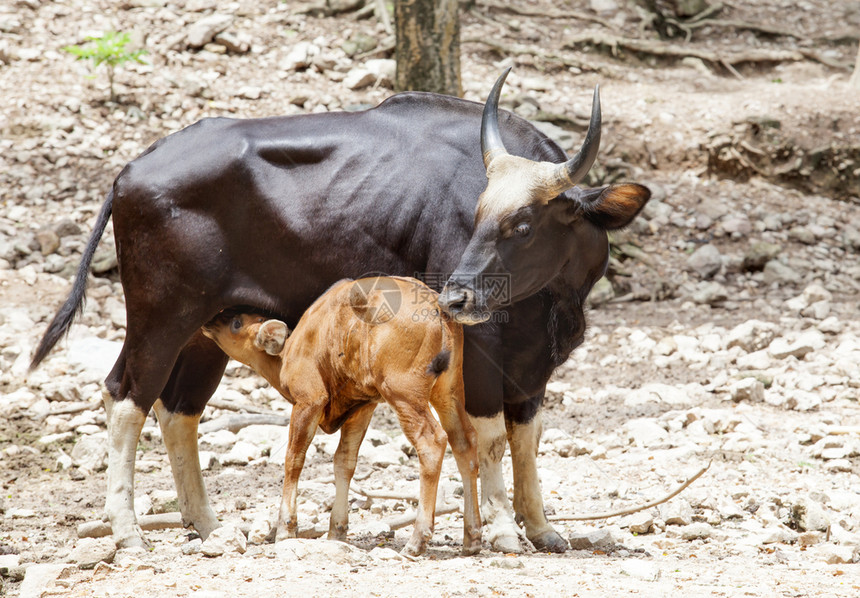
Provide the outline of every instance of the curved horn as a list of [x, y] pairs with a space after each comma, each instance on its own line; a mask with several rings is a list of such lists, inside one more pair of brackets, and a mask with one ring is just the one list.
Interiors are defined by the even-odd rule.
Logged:
[[581, 148], [573, 157], [563, 164], [559, 165], [556, 173], [559, 193], [572, 187], [582, 181], [595, 162], [599, 149], [601, 134], [601, 114], [599, 92], [599, 84], [594, 90], [591, 116], [587, 132]]
[[512, 70], [509, 66], [499, 77], [492, 88], [484, 108], [481, 127], [481, 148], [485, 169], [495, 157], [507, 154], [502, 141], [498, 121], [498, 103], [502, 87], [508, 74]]

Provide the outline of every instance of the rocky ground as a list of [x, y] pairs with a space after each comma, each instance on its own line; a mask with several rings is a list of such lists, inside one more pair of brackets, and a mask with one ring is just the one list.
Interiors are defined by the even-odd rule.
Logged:
[[[109, 233], [97, 256], [86, 309], [69, 338], [35, 373], [25, 371], [32, 349], [64, 295], [111, 178], [152, 141], [208, 115], [256, 116], [361, 108], [390, 96], [390, 36], [375, 17], [357, 18], [354, 11], [328, 17], [305, 2], [191, 0], [67, 1], [18, 0], [0, 6], [0, 485], [0, 594], [91, 596], [406, 595], [580, 595], [848, 596], [857, 593], [860, 534], [860, 311], [860, 211], [857, 143], [860, 94], [846, 85], [856, 50], [860, 3], [780, 0], [726, 4], [710, 26], [688, 26], [690, 37], [660, 42], [640, 11], [620, 0], [534, 1], [510, 11], [480, 0], [462, 14], [465, 97], [481, 101], [501, 68], [514, 65], [503, 99], [506, 106], [535, 121], [568, 148], [579, 142], [593, 84], [601, 83], [605, 131], [594, 183], [622, 178], [650, 185], [655, 196], [634, 226], [615, 237], [611, 275], [593, 291], [588, 338], [550, 385], [539, 464], [547, 510], [573, 546], [565, 555], [457, 555], [462, 523], [458, 513], [441, 515], [428, 555], [412, 562], [398, 556], [411, 528], [390, 529], [417, 492], [417, 465], [389, 411], [380, 407], [361, 453], [356, 485], [363, 491], [401, 494], [393, 499], [353, 494], [350, 545], [308, 539], [275, 544], [264, 541], [279, 493], [285, 430], [273, 424], [247, 426], [249, 421], [284, 422], [290, 409], [261, 379], [233, 363], [204, 418], [200, 441], [209, 496], [226, 526], [220, 538], [203, 543], [183, 529], [148, 531], [153, 551], [114, 550], [110, 539], [78, 538], [78, 525], [100, 520], [104, 502], [105, 427], [99, 386], [123, 339], [124, 307]], [[85, 66], [60, 49], [108, 29], [126, 31], [149, 52], [146, 64], [129, 64], [117, 71], [118, 102], [110, 102], [104, 72], [89, 80]], [[154, 418], [146, 426], [137, 455], [137, 514], [160, 516], [175, 510], [173, 481]], [[328, 482], [336, 437], [317, 437], [303, 476], [300, 515], [303, 526], [326, 525], [334, 487]], [[709, 469], [677, 498], [634, 515], [587, 522], [564, 518], [631, 507], [663, 496], [709, 463]], [[594, 40], [611, 35], [687, 52], [685, 56]], [[452, 459], [446, 460], [443, 485], [448, 502], [457, 502], [459, 481]], [[738, 52], [782, 53], [778, 60], [738, 60]]]

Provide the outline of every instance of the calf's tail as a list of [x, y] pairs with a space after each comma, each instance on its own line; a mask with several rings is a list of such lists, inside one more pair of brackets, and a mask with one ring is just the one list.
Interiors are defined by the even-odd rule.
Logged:
[[74, 281], [73, 287], [69, 295], [52, 320], [42, 338], [34, 354], [30, 364], [30, 370], [35, 369], [43, 360], [60, 339], [68, 333], [76, 315], [82, 312], [84, 304], [88, 273], [97, 247], [112, 213], [112, 205], [114, 194], [112, 189], [106, 199], [98, 216], [94, 229], [84, 250]]
[[438, 377], [442, 373], [447, 370], [450, 364], [451, 356], [451, 351], [445, 347], [448, 345], [446, 321], [447, 317], [444, 313], [439, 310], [440, 323], [441, 327], [441, 350], [431, 361], [426, 370], [428, 374]]

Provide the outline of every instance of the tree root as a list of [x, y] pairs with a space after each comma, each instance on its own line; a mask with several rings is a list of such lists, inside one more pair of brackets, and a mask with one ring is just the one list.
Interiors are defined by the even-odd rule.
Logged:
[[645, 510], [664, 503], [668, 501], [683, 491], [708, 470], [711, 464], [709, 461], [708, 465], [701, 469], [682, 484], [674, 491], [663, 497], [642, 505], [614, 511], [590, 515], [567, 515], [563, 514], [547, 517], [551, 521], [582, 521], [604, 519], [625, 515]]

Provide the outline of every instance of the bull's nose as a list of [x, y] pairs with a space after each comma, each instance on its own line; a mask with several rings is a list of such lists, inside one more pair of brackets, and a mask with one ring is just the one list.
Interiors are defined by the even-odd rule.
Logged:
[[454, 315], [465, 310], [470, 306], [474, 305], [475, 295], [473, 291], [459, 285], [449, 283], [443, 290], [439, 297], [438, 302], [441, 309], [450, 315]]

